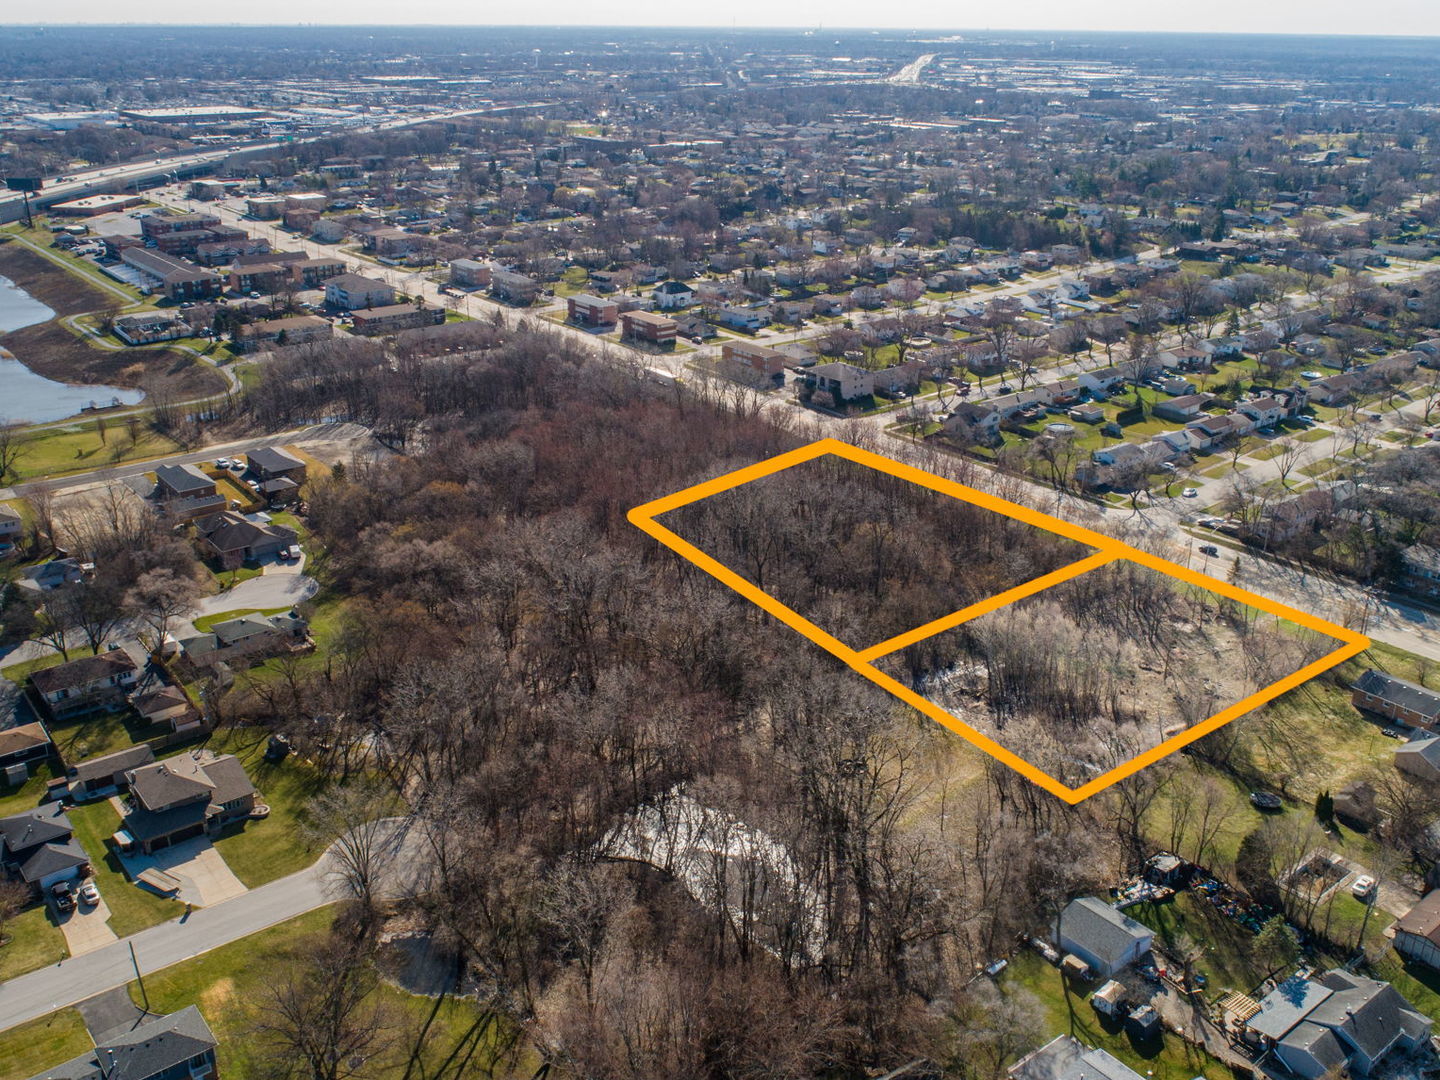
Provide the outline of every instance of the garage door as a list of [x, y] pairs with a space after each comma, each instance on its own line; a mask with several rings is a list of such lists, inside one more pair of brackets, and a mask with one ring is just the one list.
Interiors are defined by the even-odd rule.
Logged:
[[204, 832], [204, 824], [197, 824], [185, 828], [174, 833], [165, 838], [153, 841], [151, 845], [151, 851], [162, 849], [200, 835]]

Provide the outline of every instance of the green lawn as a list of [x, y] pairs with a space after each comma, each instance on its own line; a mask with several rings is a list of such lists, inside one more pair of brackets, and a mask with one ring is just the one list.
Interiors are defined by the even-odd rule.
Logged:
[[[60, 962], [69, 955], [63, 934], [57, 926], [51, 922], [44, 904], [38, 904], [25, 910], [5, 924], [4, 932], [11, 936], [11, 941], [0, 949], [0, 982], [25, 973]], [[0, 1054], [0, 1064], [5, 1060]]]
[[[219, 1040], [219, 1068], [227, 1080], [254, 1080], [263, 1074], [251, 1033], [267, 989], [298, 964], [306, 948], [324, 939], [334, 919], [334, 909], [326, 908], [311, 912], [145, 978], [143, 992], [138, 982], [130, 985], [131, 998], [157, 1012], [168, 1012], [196, 1004]], [[473, 1001], [446, 1000], [431, 1026], [420, 1051], [422, 1068], [411, 1076], [430, 1075], [461, 1041], [478, 1017]], [[417, 1032], [435, 1005], [432, 999], [416, 997], [383, 982], [376, 994], [379, 1001], [393, 1009], [405, 1030]], [[397, 1046], [388, 1061], [375, 1070], [376, 1075], [398, 1077], [405, 1073], [406, 1051]], [[483, 1073], [483, 1051], [477, 1053], [472, 1066]]]
[[1207, 997], [1215, 998], [1229, 988], [1250, 994], [1271, 973], [1254, 959], [1254, 935], [1198, 894], [1186, 891], [1178, 894], [1172, 901], [1155, 904], [1145, 903], [1128, 908], [1126, 913], [1156, 932], [1157, 946], [1174, 956], [1174, 943], [1183, 935], [1204, 946], [1205, 954], [1195, 968], [1208, 978]]
[[217, 560], [208, 559], [202, 562], [217, 584], [220, 592], [260, 575], [264, 571], [258, 566], [252, 567], [242, 566], [231, 569], [221, 569]]
[[178, 901], [161, 897], [130, 882], [106, 840], [121, 826], [121, 818], [107, 799], [71, 807], [67, 812], [74, 829], [75, 837], [90, 857], [96, 883], [111, 912], [109, 927], [121, 938], [181, 915], [181, 907]]
[[10, 1029], [0, 1034], [0, 1080], [21, 1080], [89, 1051], [93, 1045], [78, 1010], [67, 1008]]
[[217, 731], [205, 745], [216, 753], [232, 753], [240, 760], [271, 814], [266, 818], [232, 826], [215, 839], [215, 846], [237, 877], [250, 889], [310, 866], [321, 853], [306, 846], [299, 837], [297, 827], [309, 802], [324, 785], [313, 768], [293, 754], [277, 765], [263, 761], [263, 754], [269, 737], [258, 729]]
[[1113, 1030], [1102, 1024], [1086, 998], [1096, 986], [1068, 988], [1058, 969], [1050, 966], [1036, 953], [1026, 950], [1013, 958], [1002, 979], [1005, 984], [1023, 986], [1039, 998], [1047, 1014], [1046, 1030], [1034, 1034], [1036, 1046], [1041, 1045], [1059, 1035], [1070, 1034], [1088, 1046], [1104, 1049], [1142, 1075], [1159, 1080], [1189, 1080], [1202, 1076], [1215, 1080], [1233, 1080], [1229, 1069], [1178, 1037], [1167, 1033], [1157, 1040], [1137, 1044], [1123, 1029]]
[[108, 423], [103, 442], [94, 421], [44, 429], [27, 436], [15, 465], [14, 479], [20, 481], [103, 468], [122, 463], [161, 457], [179, 452], [180, 446], [172, 440], [147, 429], [140, 431], [138, 438], [132, 443], [120, 419]]
[[[35, 672], [59, 665], [64, 661], [60, 653], [52, 653], [34, 659], [6, 666], [0, 670], [0, 674], [23, 687], [29, 676]], [[87, 649], [82, 648], [78, 650], [71, 649], [72, 659], [78, 659], [86, 655], [91, 655]]]
[[56, 777], [48, 761], [35, 765], [32, 775], [23, 784], [11, 786], [0, 785], [0, 817], [7, 817], [32, 809], [39, 804], [44, 793], [47, 782]]

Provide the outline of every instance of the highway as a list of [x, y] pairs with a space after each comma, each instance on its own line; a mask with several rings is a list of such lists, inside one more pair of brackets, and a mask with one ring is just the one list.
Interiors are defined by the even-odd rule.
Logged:
[[[199, 174], [237, 155], [254, 156], [270, 151], [334, 137], [338, 134], [364, 134], [472, 116], [545, 107], [549, 102], [533, 102], [396, 117], [367, 126], [292, 139], [238, 143], [218, 149], [173, 155], [162, 158], [83, 170], [68, 174], [65, 183], [47, 182], [42, 191], [31, 196], [30, 203], [35, 210], [53, 203], [91, 195], [137, 188], [157, 179]], [[18, 220], [23, 216], [23, 198], [19, 193], [0, 192], [0, 224]]]

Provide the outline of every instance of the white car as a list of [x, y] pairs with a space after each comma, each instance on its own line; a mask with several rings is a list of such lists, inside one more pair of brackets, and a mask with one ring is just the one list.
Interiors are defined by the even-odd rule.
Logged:
[[81, 887], [79, 891], [79, 898], [81, 903], [88, 907], [96, 906], [100, 900], [100, 894], [96, 885], [93, 881], [87, 881]]
[[1300, 372], [1302, 376], [1308, 379], [1319, 379], [1323, 377], [1322, 373], [1318, 371], [1307, 370]]
[[1361, 875], [1355, 879], [1351, 886], [1352, 895], [1357, 899], [1364, 901], [1369, 900], [1377, 888], [1377, 880], [1369, 875]]
[[1182, 495], [1187, 498], [1194, 498], [1198, 496], [1198, 489], [1191, 487], [1183, 490]]
[[227, 458], [217, 458], [214, 464], [217, 469], [229, 470], [231, 466], [231, 461]]

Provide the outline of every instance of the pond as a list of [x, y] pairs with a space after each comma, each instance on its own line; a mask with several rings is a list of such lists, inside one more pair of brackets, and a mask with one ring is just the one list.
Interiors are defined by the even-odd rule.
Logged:
[[[137, 404], [143, 397], [143, 392], [99, 385], [74, 385], [57, 382], [33, 372], [5, 348], [0, 348], [0, 420], [11, 422], [42, 423], [71, 417], [89, 407]], [[6, 278], [0, 276], [0, 334], [47, 321], [56, 315], [52, 310]]]

